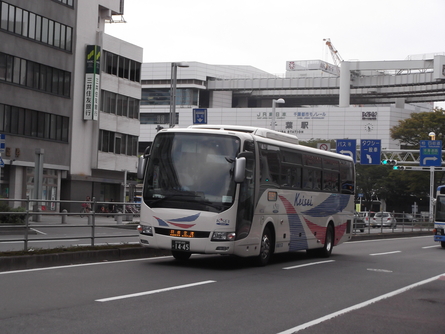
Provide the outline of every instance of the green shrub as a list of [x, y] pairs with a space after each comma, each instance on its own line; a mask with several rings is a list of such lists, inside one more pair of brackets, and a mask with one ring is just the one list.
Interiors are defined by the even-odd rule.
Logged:
[[0, 212], [8, 212], [4, 214], [0, 214], [0, 223], [3, 224], [8, 224], [17, 225], [24, 224], [26, 215], [24, 214], [19, 214], [22, 212], [26, 212], [26, 210], [25, 209], [21, 207], [17, 208], [12, 208], [3, 202], [1, 202], [0, 205]]

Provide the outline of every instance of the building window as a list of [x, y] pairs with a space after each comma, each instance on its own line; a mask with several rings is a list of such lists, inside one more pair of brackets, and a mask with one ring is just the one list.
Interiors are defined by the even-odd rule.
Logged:
[[[61, 23], [41, 16], [5, 2], [1, 1], [0, 12], [1, 21], [0, 28], [15, 34], [38, 41], [69, 52], [72, 52], [72, 27], [70, 27]], [[66, 0], [61, 2], [69, 6], [73, 6], [73, 0]]]
[[141, 63], [135, 61], [115, 54], [104, 50], [103, 53], [104, 64], [102, 67], [104, 72], [112, 75], [116, 75], [121, 78], [127, 79], [136, 82], [140, 82]]
[[0, 132], [8, 134], [19, 135], [30, 137], [40, 138], [63, 142], [68, 142], [69, 118], [64, 116], [26, 109], [4, 104], [0, 104]]
[[101, 92], [101, 111], [104, 112], [130, 118], [139, 119], [139, 100], [133, 98], [118, 94], [103, 90]]
[[0, 81], [4, 81], [34, 89], [66, 97], [70, 97], [71, 75], [69, 72], [36, 63], [22, 58], [16, 57], [6, 54], [0, 52]]
[[99, 139], [99, 151], [123, 155], [137, 156], [138, 142], [138, 137], [126, 134], [117, 133], [109, 131], [104, 130], [100, 130]]

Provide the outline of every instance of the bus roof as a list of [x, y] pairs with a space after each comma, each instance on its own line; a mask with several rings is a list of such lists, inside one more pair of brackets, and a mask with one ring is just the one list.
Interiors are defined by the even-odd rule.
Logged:
[[327, 156], [338, 158], [345, 160], [353, 161], [352, 157], [334, 152], [326, 151], [303, 145], [299, 145], [299, 140], [296, 136], [272, 130], [263, 128], [233, 125], [192, 125], [186, 128], [181, 128], [177, 127], [161, 130], [158, 132], [173, 131], [186, 132], [192, 130], [214, 131], [235, 132], [242, 133], [263, 138], [267, 140], [271, 140], [270, 143], [273, 144], [273, 140], [292, 145], [298, 145], [300, 150], [312, 153], [316, 153]]
[[262, 137], [276, 140], [294, 144], [299, 144], [298, 137], [280, 132], [264, 128], [250, 127], [246, 126], [228, 125], [193, 125], [188, 128], [201, 129], [219, 130], [230, 131], [243, 132], [250, 133]]

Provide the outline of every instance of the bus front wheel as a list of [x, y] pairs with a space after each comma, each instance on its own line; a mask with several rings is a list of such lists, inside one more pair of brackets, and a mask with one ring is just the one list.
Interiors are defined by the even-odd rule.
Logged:
[[189, 259], [191, 255], [191, 253], [178, 251], [172, 251], [172, 254], [175, 259], [181, 261], [185, 261]]
[[262, 266], [266, 266], [269, 261], [271, 257], [273, 252], [272, 243], [272, 234], [269, 228], [265, 228], [262, 235], [261, 239], [260, 250], [260, 254], [257, 256], [256, 261], [257, 265]]
[[330, 257], [330, 255], [331, 255], [334, 243], [334, 231], [332, 225], [328, 225], [326, 232], [325, 242], [323, 247], [324, 248], [320, 249], [320, 256], [326, 258]]

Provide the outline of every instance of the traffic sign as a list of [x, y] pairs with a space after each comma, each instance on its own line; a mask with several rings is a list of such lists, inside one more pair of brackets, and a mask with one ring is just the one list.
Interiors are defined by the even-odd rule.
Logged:
[[381, 147], [381, 140], [379, 139], [364, 139], [359, 142], [361, 143], [360, 150], [360, 164], [365, 165], [380, 165]]
[[442, 162], [442, 140], [421, 140], [420, 143], [420, 155], [419, 162], [420, 166], [441, 166]]
[[5, 153], [6, 143], [6, 135], [4, 134], [0, 134], [0, 153]]
[[5, 167], [3, 166], [5, 165], [3, 160], [0, 155], [0, 167]]
[[354, 159], [354, 164], [356, 161], [356, 139], [337, 139], [336, 142], [336, 152], [340, 154], [349, 156]]
[[205, 108], [197, 108], [193, 109], [193, 124], [207, 124], [207, 109]]
[[317, 143], [317, 147], [318, 149], [326, 151], [330, 151], [330, 143]]

